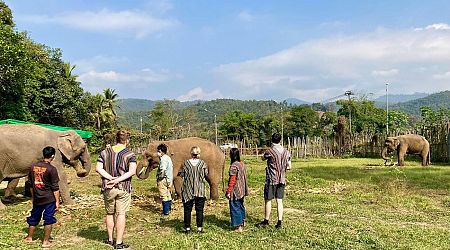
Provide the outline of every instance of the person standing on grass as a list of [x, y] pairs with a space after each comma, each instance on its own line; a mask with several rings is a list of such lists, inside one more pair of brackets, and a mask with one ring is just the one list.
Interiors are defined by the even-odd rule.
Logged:
[[206, 163], [203, 160], [199, 159], [201, 151], [198, 146], [191, 147], [191, 159], [185, 161], [183, 167], [177, 175], [183, 177], [182, 190], [182, 196], [184, 212], [184, 233], [191, 233], [191, 215], [192, 209], [195, 203], [197, 233], [201, 234], [203, 232], [204, 206], [206, 198], [205, 191], [205, 182], [208, 177], [208, 171]]
[[49, 239], [52, 229], [52, 225], [57, 222], [55, 215], [59, 208], [60, 195], [58, 182], [59, 180], [57, 169], [51, 163], [55, 157], [55, 148], [48, 146], [43, 149], [43, 161], [35, 163], [31, 165], [28, 177], [32, 187], [30, 189], [32, 197], [33, 207], [30, 216], [26, 218], [29, 225], [28, 234], [24, 240], [27, 242], [33, 242], [32, 238], [36, 228], [42, 217], [44, 221], [44, 237], [42, 243], [42, 247], [45, 248], [51, 247], [52, 243]]
[[[123, 235], [125, 230], [126, 220], [126, 213], [129, 209], [131, 202], [131, 193], [132, 191], [131, 180], [136, 171], [136, 158], [134, 153], [130, 151], [127, 147], [129, 143], [129, 134], [125, 131], [121, 130], [116, 133], [116, 146], [108, 146], [101, 152], [97, 161], [96, 170], [101, 176], [102, 180], [102, 190], [106, 212], [106, 223], [108, 238], [104, 243], [113, 246], [117, 249], [127, 249], [129, 246], [123, 242]], [[113, 237], [114, 226], [116, 229], [116, 242], [114, 242]]]
[[283, 205], [283, 199], [286, 182], [286, 170], [291, 168], [291, 153], [280, 144], [281, 136], [278, 132], [272, 135], [272, 146], [263, 154], [263, 160], [267, 160], [266, 173], [266, 178], [264, 190], [265, 208], [265, 219], [257, 225], [260, 227], [267, 227], [269, 224], [270, 215], [272, 206], [271, 202], [273, 198], [276, 198], [277, 204], [278, 221], [275, 227], [277, 229], [282, 229]]
[[235, 228], [234, 232], [243, 232], [243, 228], [245, 223], [246, 211], [244, 205], [244, 197], [248, 195], [248, 191], [247, 178], [246, 168], [244, 164], [240, 159], [240, 153], [238, 148], [231, 148], [230, 151], [231, 167], [230, 165], [228, 187], [226, 191], [226, 197], [229, 201], [231, 221], [231, 225]]
[[162, 200], [162, 216], [167, 216], [170, 214], [172, 199], [170, 189], [172, 187], [173, 175], [173, 164], [171, 158], [167, 154], [167, 145], [163, 144], [159, 144], [157, 148], [157, 153], [160, 158], [160, 163], [157, 172], [156, 176], [157, 180], [157, 186], [159, 191], [160, 197]]

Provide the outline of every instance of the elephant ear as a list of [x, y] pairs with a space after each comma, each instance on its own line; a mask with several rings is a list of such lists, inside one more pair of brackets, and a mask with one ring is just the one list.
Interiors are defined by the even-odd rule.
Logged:
[[57, 144], [59, 150], [69, 161], [73, 161], [74, 160], [76, 156], [75, 152], [72, 147], [72, 136], [70, 133], [66, 133], [64, 134], [63, 134], [58, 137]]

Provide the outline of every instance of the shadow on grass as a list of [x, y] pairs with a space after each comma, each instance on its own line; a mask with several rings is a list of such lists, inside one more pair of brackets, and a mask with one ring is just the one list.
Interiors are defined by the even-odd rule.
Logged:
[[20, 194], [23, 194], [23, 188], [19, 191], [21, 192], [15, 192], [20, 195], [16, 196], [14, 196], [8, 197], [7, 200], [5, 196], [4, 198], [4, 191], [2, 192], [0, 192], [1, 201], [6, 205], [13, 205], [26, 202], [31, 199], [30, 197], [26, 197], [26, 196]]
[[82, 230], [78, 231], [77, 235], [86, 239], [102, 242], [108, 237], [107, 235], [107, 231], [105, 230], [101, 230], [100, 231], [99, 226], [89, 226], [91, 227], [80, 229]]
[[156, 206], [153, 204], [138, 204], [140, 205], [136, 205], [143, 210], [148, 211], [154, 213], [161, 213], [161, 206]]
[[179, 219], [161, 219], [159, 225], [159, 226], [164, 227], [169, 227], [174, 229], [178, 232], [183, 232], [184, 227], [184, 223], [183, 220]]

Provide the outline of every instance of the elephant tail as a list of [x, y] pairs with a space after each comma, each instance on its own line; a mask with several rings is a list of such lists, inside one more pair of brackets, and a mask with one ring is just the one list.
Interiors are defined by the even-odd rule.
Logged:
[[225, 163], [225, 159], [224, 157], [222, 171], [222, 177], [221, 175], [222, 181], [222, 190], [224, 194], [226, 192], [225, 185], [224, 175]]

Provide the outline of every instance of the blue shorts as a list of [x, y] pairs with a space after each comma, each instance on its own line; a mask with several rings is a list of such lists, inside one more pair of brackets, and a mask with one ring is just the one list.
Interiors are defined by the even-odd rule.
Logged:
[[27, 223], [31, 226], [37, 226], [42, 218], [43, 218], [44, 222], [44, 226], [47, 225], [51, 225], [57, 222], [57, 220], [54, 215], [55, 215], [56, 209], [56, 202], [52, 202], [47, 204], [39, 205], [33, 205], [33, 208], [29, 217], [27, 217]]

